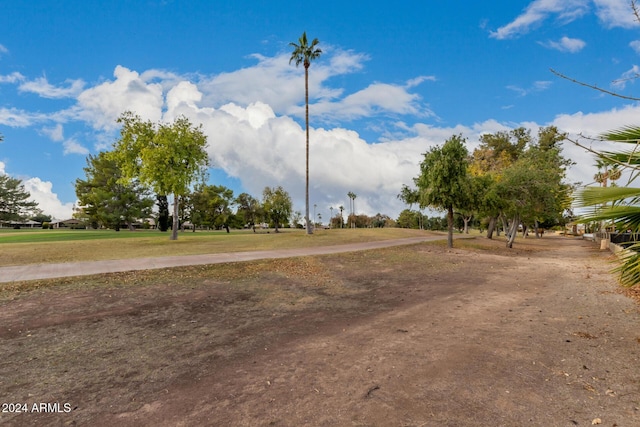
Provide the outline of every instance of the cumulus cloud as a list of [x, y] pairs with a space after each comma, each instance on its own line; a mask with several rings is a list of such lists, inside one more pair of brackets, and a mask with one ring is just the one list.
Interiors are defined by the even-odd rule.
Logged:
[[42, 210], [45, 214], [50, 215], [56, 219], [70, 219], [73, 213], [74, 203], [62, 203], [59, 199], [57, 194], [53, 192], [53, 184], [48, 181], [43, 181], [37, 177], [33, 177], [22, 182], [25, 188], [30, 194], [32, 199], [38, 203], [38, 208]]
[[[45, 214], [50, 215], [58, 219], [66, 219], [71, 218], [73, 211], [74, 203], [62, 203], [59, 199], [57, 194], [52, 191], [53, 187], [52, 182], [44, 181], [37, 177], [25, 179], [22, 183], [24, 187], [30, 194], [30, 199], [38, 203], [38, 208], [42, 210]], [[0, 161], [0, 175], [7, 175], [5, 162]]]
[[558, 41], [549, 41], [546, 43], [541, 43], [545, 46], [562, 52], [576, 53], [582, 50], [586, 46], [586, 42], [580, 39], [570, 38], [565, 36]]
[[104, 130], [112, 130], [117, 128], [116, 119], [125, 111], [133, 111], [144, 119], [155, 121], [160, 120], [164, 103], [163, 94], [163, 86], [159, 83], [151, 83], [142, 78], [138, 73], [121, 66], [117, 66], [114, 72], [115, 80], [104, 82], [94, 87], [85, 90], [77, 97], [78, 103], [76, 110], [78, 117], [90, 123], [94, 128]]

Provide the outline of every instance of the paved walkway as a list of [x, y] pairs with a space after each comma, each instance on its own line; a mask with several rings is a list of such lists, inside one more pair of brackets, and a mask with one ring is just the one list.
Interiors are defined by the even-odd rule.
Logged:
[[383, 248], [443, 239], [447, 236], [430, 236], [340, 245], [263, 251], [236, 252], [194, 255], [174, 256], [95, 261], [51, 264], [35, 264], [16, 266], [0, 267], [0, 283], [66, 277], [90, 275], [105, 273], [157, 269], [182, 266], [212, 264], [267, 259], [272, 259], [340, 253]]

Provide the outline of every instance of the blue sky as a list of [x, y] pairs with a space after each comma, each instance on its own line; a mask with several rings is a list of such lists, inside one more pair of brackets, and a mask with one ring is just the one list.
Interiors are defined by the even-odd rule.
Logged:
[[[316, 4], [278, 1], [82, 1], [3, 2], [0, 8], [0, 129], [5, 140], [0, 145], [0, 171], [21, 179], [45, 212], [59, 219], [69, 218], [75, 200], [74, 179], [83, 177], [86, 156], [109, 148], [119, 135], [115, 120], [126, 109], [154, 121], [171, 121], [181, 114], [203, 127], [208, 137], [212, 168], [209, 181], [260, 197], [263, 187], [281, 185], [293, 196], [296, 211], [304, 209], [304, 69], [289, 65], [290, 41], [297, 41], [303, 31], [319, 41], [324, 54], [310, 67], [311, 162], [311, 204], [327, 219], [330, 207], [349, 206], [348, 191], [357, 193], [356, 208], [360, 213], [397, 215], [404, 207], [395, 197], [403, 184], [411, 184], [424, 152], [461, 132], [473, 151], [481, 134], [525, 126], [536, 131], [539, 126], [555, 125], [574, 136], [591, 135], [633, 123], [640, 111], [637, 103], [601, 94], [552, 75], [550, 68], [590, 84], [631, 96], [638, 95], [640, 33], [628, 0], [556, 0], [476, 2], [407, 1], [399, 2], [324, 1]], [[570, 170], [570, 180], [589, 183], [595, 171], [593, 158], [568, 142], [564, 154], [579, 163]]]

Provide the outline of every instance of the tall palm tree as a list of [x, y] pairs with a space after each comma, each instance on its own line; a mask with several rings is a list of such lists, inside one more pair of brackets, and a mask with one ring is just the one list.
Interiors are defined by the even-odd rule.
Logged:
[[294, 48], [289, 63], [295, 62], [296, 67], [303, 63], [305, 70], [305, 114], [306, 136], [306, 169], [305, 214], [307, 234], [312, 234], [311, 224], [309, 220], [309, 122], [308, 77], [308, 70], [312, 61], [318, 58], [322, 52], [317, 46], [319, 42], [316, 37], [309, 45], [305, 31], [299, 39], [297, 43], [292, 42], [288, 44]]
[[350, 217], [351, 221], [350, 227], [355, 229], [353, 222], [354, 221], [353, 217], [355, 214], [355, 199], [357, 196], [356, 194], [350, 191], [347, 194], [350, 199], [350, 205], [351, 213]]

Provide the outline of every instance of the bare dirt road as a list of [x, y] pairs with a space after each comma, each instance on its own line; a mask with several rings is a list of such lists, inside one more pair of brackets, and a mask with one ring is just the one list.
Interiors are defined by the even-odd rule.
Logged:
[[[3, 286], [0, 301], [0, 400], [6, 410], [0, 414], [0, 425], [185, 426], [589, 426], [640, 426], [640, 374], [638, 364], [640, 314], [634, 300], [618, 292], [616, 281], [609, 272], [611, 255], [585, 241], [548, 236], [516, 242], [514, 250], [486, 239], [458, 242], [453, 252], [433, 243], [329, 255], [125, 273]], [[33, 410], [42, 402], [55, 413]], [[26, 411], [7, 411], [24, 402]]]

